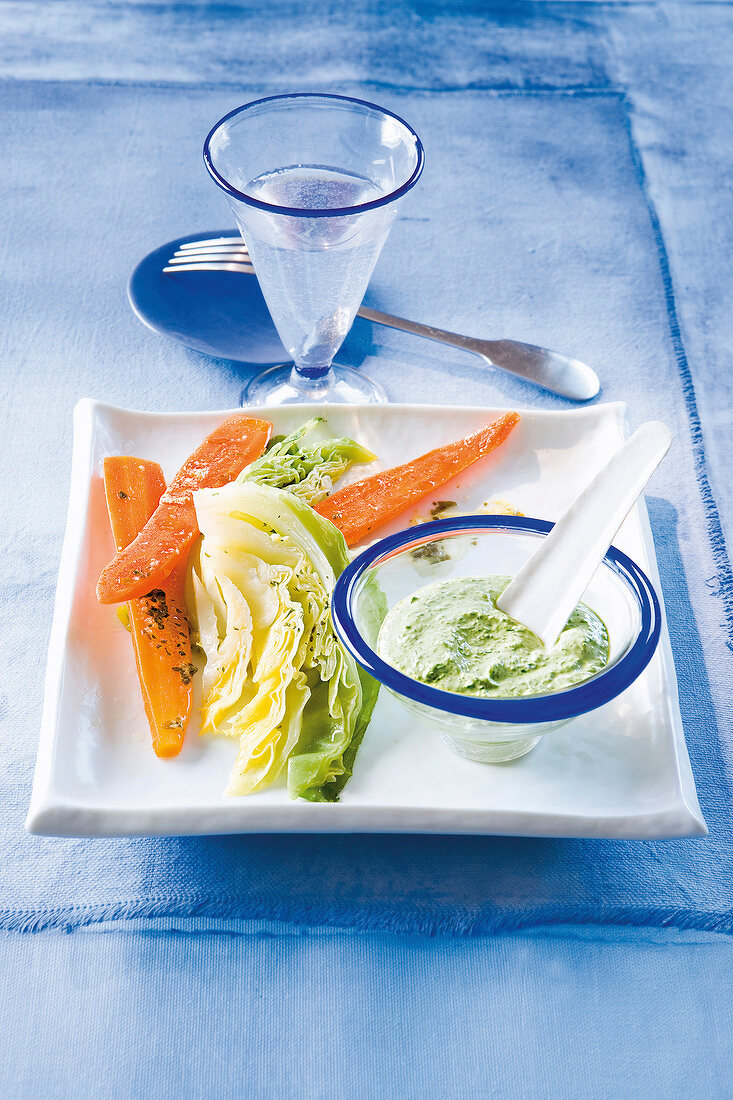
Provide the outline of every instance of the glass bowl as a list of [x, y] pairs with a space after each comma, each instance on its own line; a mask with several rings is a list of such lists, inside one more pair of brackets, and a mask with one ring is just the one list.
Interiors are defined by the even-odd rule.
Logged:
[[608, 665], [592, 678], [569, 689], [552, 694], [490, 699], [448, 692], [412, 679], [381, 659], [376, 651], [379, 631], [387, 612], [397, 603], [431, 582], [476, 575], [515, 575], [553, 526], [551, 522], [523, 517], [482, 515], [453, 517], [414, 527], [380, 540], [358, 555], [337, 581], [332, 600], [332, 617], [338, 637], [357, 662], [401, 701], [415, 715], [437, 729], [452, 749], [471, 760], [500, 764], [525, 755], [538, 743], [540, 737], [613, 700], [633, 683], [650, 662], [659, 641], [661, 622], [660, 602], [647, 576], [627, 555], [611, 547], [584, 594], [582, 600], [600, 616], [609, 631], [610, 652]]

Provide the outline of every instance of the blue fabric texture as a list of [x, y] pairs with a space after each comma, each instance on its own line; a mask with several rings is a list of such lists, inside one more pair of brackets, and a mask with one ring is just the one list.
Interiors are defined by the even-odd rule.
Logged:
[[618, 1100], [619, 1096], [658, 1100], [681, 1097], [721, 1100], [730, 1096], [732, 988], [721, 976], [730, 973], [733, 944], [726, 936], [659, 931], [547, 930], [478, 939], [393, 936], [383, 933], [288, 932], [276, 926], [229, 921], [191, 928], [181, 921], [134, 922], [124, 935], [111, 926], [38, 936], [0, 936], [0, 1006], [5, 1024], [0, 1035], [0, 1077], [12, 1065], [6, 1096], [65, 1100], [69, 1097], [246, 1097], [250, 1100], [349, 1097], [532, 1100]]
[[[634, 32], [622, 57], [600, 59], [587, 25], [596, 15], [564, 12], [562, 26], [575, 44], [561, 71], [530, 57], [526, 73], [497, 71], [497, 54], [486, 60], [484, 78], [474, 81], [468, 19], [482, 20], [470, 4], [456, 10], [456, 39], [442, 34], [453, 68], [440, 70], [431, 52], [437, 30], [424, 32], [427, 88], [407, 62], [408, 47], [395, 44], [389, 81], [355, 57], [353, 69], [331, 65], [305, 82], [383, 102], [414, 124], [428, 150], [426, 170], [392, 231], [367, 295], [367, 304], [466, 333], [510, 335], [575, 354], [597, 367], [606, 399], [627, 401], [632, 426], [652, 416], [671, 425], [675, 450], [651, 486], [650, 509], [681, 692], [681, 712], [709, 838], [661, 843], [466, 838], [285, 836], [81, 841], [29, 838], [22, 831], [35, 754], [45, 655], [66, 503], [73, 404], [84, 395], [136, 408], [185, 409], [234, 407], [252, 368], [189, 351], [142, 329], [124, 302], [126, 277], [145, 252], [184, 233], [222, 225], [227, 210], [201, 165], [201, 138], [224, 111], [251, 97], [305, 85], [290, 71], [275, 88], [262, 63], [234, 88], [206, 52], [202, 84], [191, 73], [135, 84], [134, 53], [119, 47], [119, 81], [112, 67], [72, 80], [60, 61], [43, 78], [6, 80], [0, 130], [14, 170], [2, 179], [3, 303], [8, 319], [0, 331], [4, 433], [0, 536], [6, 650], [0, 732], [1, 927], [26, 930], [141, 917], [252, 918], [392, 931], [476, 933], [566, 921], [733, 930], [732, 754], [729, 691], [733, 593], [726, 539], [732, 510], [725, 496], [731, 381], [707, 351], [722, 339], [721, 291], [705, 313], [697, 286], [710, 286], [709, 255], [730, 264], [692, 200], [690, 175], [679, 185], [680, 163], [697, 140], [640, 87]], [[393, 400], [567, 407], [461, 353], [357, 322], [340, 357], [377, 378]], [[521, 13], [535, 32], [535, 5], [521, 5], [509, 31], [522, 37]], [[722, 68], [712, 14], [704, 55]], [[437, 29], [438, 8], [424, 4], [421, 19]], [[718, 223], [719, 239], [731, 239], [730, 211]], [[706, 166], [724, 172], [715, 149], [706, 151]], [[666, 48], [682, 33], [671, 15]], [[678, 155], [662, 156], [674, 133]], [[181, 43], [172, 29], [172, 58]]]

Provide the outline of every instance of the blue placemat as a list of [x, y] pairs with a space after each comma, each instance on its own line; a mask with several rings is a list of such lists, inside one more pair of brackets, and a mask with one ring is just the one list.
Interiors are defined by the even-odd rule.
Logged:
[[[189, 352], [143, 330], [123, 300], [127, 276], [141, 256], [166, 239], [222, 223], [222, 204], [200, 164], [200, 138], [225, 109], [260, 92], [258, 88], [96, 86], [21, 82], [4, 86], [3, 139], [16, 153], [16, 179], [2, 185], [5, 216], [0, 232], [24, 241], [23, 265], [9, 246], [0, 250], [5, 301], [13, 321], [0, 331], [5, 428], [0, 503], [6, 653], [0, 733], [3, 762], [0, 792], [2, 923], [7, 928], [35, 928], [139, 916], [202, 915], [415, 931], [482, 931], [558, 921], [664, 924], [730, 930], [733, 905], [729, 672], [730, 568], [710, 482], [663, 233], [629, 124], [628, 102], [613, 88], [566, 92], [404, 92], [359, 88], [407, 117], [424, 137], [428, 158], [424, 178], [394, 229], [367, 295], [369, 304], [461, 331], [512, 335], [576, 354], [599, 369], [606, 398], [628, 400], [633, 424], [654, 416], [671, 424], [676, 440], [673, 457], [655, 479], [651, 512], [682, 694], [682, 712], [709, 839], [658, 844], [477, 838], [365, 837], [243, 837], [93, 842], [30, 838], [21, 831], [33, 770], [45, 655], [68, 483], [71, 407], [82, 394], [140, 408], [194, 408], [235, 406], [249, 369]], [[396, 399], [564, 407], [509, 378], [483, 370], [474, 359], [359, 323], [347, 340], [342, 358], [368, 370]], [[730, 377], [720, 379], [720, 401], [730, 400]]]
[[373, 1100], [470, 1100], [475, 1097], [512, 1100], [613, 1100], [630, 1097], [646, 1100], [728, 1100], [733, 1040], [729, 1023], [733, 1002], [730, 974], [733, 940], [718, 935], [654, 930], [545, 929], [477, 939], [293, 930], [278, 925], [178, 921], [134, 922], [120, 935], [113, 926], [36, 936], [0, 937], [1, 1066], [12, 1067], [6, 1094], [14, 1099], [64, 1100], [72, 1096], [102, 1098], [245, 1097], [249, 1100]]

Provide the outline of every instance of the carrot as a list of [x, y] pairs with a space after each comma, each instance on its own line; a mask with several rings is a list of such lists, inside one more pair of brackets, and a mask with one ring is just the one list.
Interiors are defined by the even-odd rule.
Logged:
[[374, 475], [360, 482], [347, 486], [333, 494], [316, 506], [315, 510], [341, 530], [349, 546], [356, 544], [430, 492], [441, 486], [474, 462], [490, 453], [506, 439], [519, 419], [519, 415], [511, 411], [472, 436], [429, 452], [405, 464]]
[[200, 488], [215, 488], [231, 482], [243, 468], [263, 453], [273, 427], [268, 422], [241, 414], [229, 418], [194, 451], [181, 468], [153, 513], [140, 532], [102, 571], [97, 586], [97, 599], [103, 604], [127, 601], [159, 587], [179, 563], [185, 564], [189, 550], [199, 533], [191, 492]]
[[165, 482], [162, 470], [158, 463], [128, 456], [115, 456], [104, 459], [104, 485], [111, 528], [117, 552], [123, 550], [137, 535], [154, 512], [165, 489]]
[[[180, 752], [191, 709], [192, 693], [191, 683], [193, 668], [183, 592], [185, 564], [178, 566], [160, 588], [128, 602], [127, 607], [139, 681], [156, 755], [169, 758]], [[131, 457], [121, 456], [104, 459], [104, 481], [110, 522], [116, 547], [119, 552], [133, 541], [155, 510], [166, 487], [159, 464]]]

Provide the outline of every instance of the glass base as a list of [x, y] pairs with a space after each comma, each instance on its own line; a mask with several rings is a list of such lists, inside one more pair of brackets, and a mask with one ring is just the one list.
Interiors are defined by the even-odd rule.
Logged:
[[500, 742], [487, 742], [483, 743], [455, 738], [445, 733], [441, 733], [442, 739], [451, 749], [464, 758], [481, 763], [491, 763], [495, 764], [506, 763], [520, 758], [528, 753], [541, 741], [539, 736]]
[[308, 379], [297, 373], [292, 363], [267, 369], [252, 379], [242, 393], [242, 406], [276, 406], [288, 404], [315, 403], [361, 404], [368, 403], [386, 403], [388, 399], [382, 387], [359, 372], [349, 367], [333, 365], [327, 374], [317, 379]]

